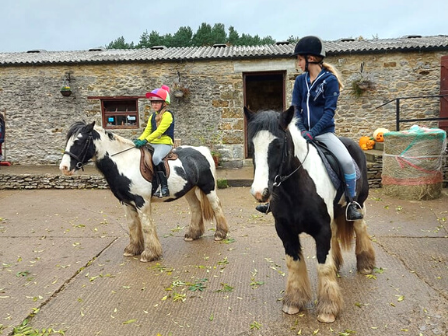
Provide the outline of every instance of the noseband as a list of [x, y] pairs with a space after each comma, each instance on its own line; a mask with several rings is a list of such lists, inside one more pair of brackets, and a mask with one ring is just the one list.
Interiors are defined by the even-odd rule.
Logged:
[[66, 154], [77, 161], [76, 165], [74, 166], [78, 169], [82, 169], [83, 172], [84, 170], [83, 166], [88, 163], [86, 162], [84, 163], [85, 158], [87, 154], [88, 148], [92, 142], [93, 140], [92, 132], [89, 132], [88, 137], [85, 143], [83, 150], [82, 150], [80, 155], [82, 158], [80, 159], [79, 157], [68, 151], [64, 151], [64, 154]]
[[309, 152], [309, 143], [307, 140], [307, 151], [306, 155], [304, 159], [297, 168], [293, 170], [290, 174], [286, 175], [282, 175], [282, 168], [285, 166], [287, 157], [288, 157], [288, 139], [286, 131], [285, 133], [284, 140], [284, 144], [282, 154], [282, 162], [280, 166], [279, 165], [278, 173], [274, 178], [273, 183], [273, 187], [279, 187], [284, 181], [288, 179], [300, 169], [303, 165], [303, 164], [307, 157]]

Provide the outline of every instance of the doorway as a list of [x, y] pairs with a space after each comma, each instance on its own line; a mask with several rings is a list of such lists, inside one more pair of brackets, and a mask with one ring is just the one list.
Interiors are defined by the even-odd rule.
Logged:
[[[265, 110], [274, 110], [280, 112], [286, 109], [285, 106], [285, 81], [286, 71], [276, 71], [274, 72], [243, 73], [244, 89], [244, 105], [253, 112], [257, 112]], [[252, 158], [252, 150], [249, 146], [247, 139], [247, 122], [245, 119], [245, 154], [246, 158]]]

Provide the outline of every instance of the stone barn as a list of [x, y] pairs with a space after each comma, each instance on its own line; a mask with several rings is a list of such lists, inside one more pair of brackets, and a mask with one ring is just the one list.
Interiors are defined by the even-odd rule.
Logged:
[[[216, 45], [208, 47], [170, 48], [159, 46], [148, 49], [110, 50], [99, 48], [80, 51], [54, 51], [36, 50], [14, 53], [0, 53], [0, 112], [6, 116], [6, 138], [3, 149], [6, 159], [14, 165], [58, 164], [64, 149], [66, 132], [72, 123], [80, 120], [93, 121], [105, 128], [129, 138], [137, 137], [145, 126], [151, 108], [145, 93], [164, 84], [171, 88], [171, 108], [175, 116], [175, 136], [182, 144], [206, 145], [221, 153], [224, 167], [241, 167], [250, 155], [247, 146], [243, 109], [245, 105], [255, 111], [266, 109], [282, 110], [289, 107], [294, 80], [299, 73], [291, 55], [295, 45], [280, 42], [273, 45], [253, 46], [238, 46]], [[369, 136], [379, 127], [396, 130], [396, 110], [399, 105], [401, 119], [415, 119], [448, 117], [448, 103], [438, 96], [442, 93], [448, 93], [448, 36], [410, 36], [394, 39], [343, 39], [325, 42], [328, 57], [326, 61], [335, 65], [342, 74], [346, 86], [342, 92], [337, 113], [337, 134], [356, 139], [365, 135]], [[417, 122], [432, 127], [439, 127], [439, 121]], [[413, 124], [401, 123], [402, 130]]]

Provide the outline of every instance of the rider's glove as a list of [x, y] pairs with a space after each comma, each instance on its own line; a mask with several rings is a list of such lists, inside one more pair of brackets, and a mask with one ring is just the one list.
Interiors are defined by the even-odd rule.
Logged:
[[133, 141], [136, 147], [139, 148], [144, 146], [148, 141], [145, 139], [143, 140], [137, 139]]
[[308, 141], [313, 141], [314, 139], [312, 134], [310, 133], [312, 132], [306, 131], [302, 131], [301, 133], [302, 137], [306, 139]]

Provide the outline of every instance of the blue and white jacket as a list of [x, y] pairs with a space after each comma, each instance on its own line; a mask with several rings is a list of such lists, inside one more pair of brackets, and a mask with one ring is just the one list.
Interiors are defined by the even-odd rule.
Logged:
[[321, 134], [330, 132], [335, 133], [335, 127], [334, 116], [337, 105], [338, 98], [340, 93], [338, 80], [334, 74], [324, 68], [320, 73], [313, 83], [310, 83], [309, 73], [307, 72], [297, 77], [295, 81], [292, 96], [292, 105], [295, 106], [298, 119], [297, 125], [301, 131], [308, 130], [315, 137]]

